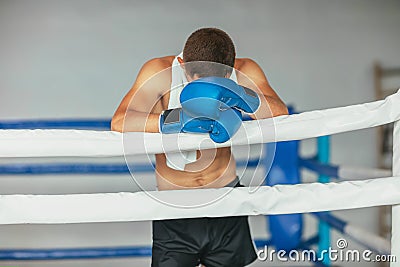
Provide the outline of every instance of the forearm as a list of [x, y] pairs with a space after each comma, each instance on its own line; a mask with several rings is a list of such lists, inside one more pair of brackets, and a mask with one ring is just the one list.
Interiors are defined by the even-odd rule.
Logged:
[[121, 132], [159, 132], [159, 114], [151, 114], [143, 112], [129, 110], [124, 114], [114, 116], [111, 123], [111, 130]]
[[288, 114], [288, 110], [285, 104], [278, 98], [270, 96], [261, 95], [260, 98], [260, 106], [257, 111], [253, 114], [250, 116], [254, 119], [264, 119]]

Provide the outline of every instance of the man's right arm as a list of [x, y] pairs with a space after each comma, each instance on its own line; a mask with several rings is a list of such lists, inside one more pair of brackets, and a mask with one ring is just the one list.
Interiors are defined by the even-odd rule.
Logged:
[[169, 66], [165, 60], [156, 58], [145, 63], [139, 72], [135, 82], [130, 90], [123, 99], [115, 112], [111, 122], [111, 130], [121, 132], [159, 132], [159, 114], [163, 110], [161, 98], [169, 89], [170, 79]]

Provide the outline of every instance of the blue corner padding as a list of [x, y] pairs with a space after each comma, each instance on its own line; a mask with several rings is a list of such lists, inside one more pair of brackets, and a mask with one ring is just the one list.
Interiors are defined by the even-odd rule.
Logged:
[[[290, 141], [286, 142], [280, 142], [276, 144], [276, 150], [274, 160], [266, 179], [266, 184], [270, 186], [278, 184], [296, 184], [300, 183], [300, 176], [298, 164], [298, 141]], [[301, 242], [303, 222], [301, 214], [289, 214], [287, 215], [272, 215], [268, 216], [269, 226], [269, 230], [271, 234], [271, 239], [274, 246], [279, 250], [284, 250], [288, 251], [297, 248]]]

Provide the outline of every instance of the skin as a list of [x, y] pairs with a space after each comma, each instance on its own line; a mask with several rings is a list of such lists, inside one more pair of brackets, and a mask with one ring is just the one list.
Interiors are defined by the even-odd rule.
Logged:
[[[159, 132], [159, 116], [162, 111], [168, 109], [169, 95], [171, 80], [171, 66], [175, 56], [167, 56], [150, 60], [143, 65], [132, 87], [122, 100], [112, 119], [111, 130], [121, 132]], [[221, 188], [236, 178], [236, 164], [229, 146], [224, 148], [212, 149], [197, 151], [197, 161], [186, 165], [184, 172], [167, 167], [165, 154], [156, 154], [156, 174], [158, 190], [171, 190], [193, 188]], [[238, 84], [245, 86], [257, 92], [261, 101], [260, 107], [255, 113], [249, 115], [254, 119], [263, 119], [288, 114], [286, 106], [271, 87], [264, 73], [258, 64], [249, 58], [236, 58], [234, 67], [237, 71]], [[199, 77], [188, 77], [189, 82]], [[183, 69], [183, 59], [178, 58]]]

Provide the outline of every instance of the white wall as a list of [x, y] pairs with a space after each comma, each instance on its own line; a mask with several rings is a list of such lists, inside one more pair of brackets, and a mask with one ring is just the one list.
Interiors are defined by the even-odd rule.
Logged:
[[[262, 66], [272, 85], [285, 102], [294, 104], [298, 110], [311, 110], [372, 101], [374, 96], [373, 89], [372, 64], [375, 59], [387, 66], [400, 65], [400, 1], [353, 0], [349, 1], [292, 0], [246, 1], [110, 1], [53, 1], [49, 0], [25, 1], [2, 0], [0, 7], [0, 119], [101, 117], [110, 118], [122, 97], [130, 88], [141, 65], [150, 58], [179, 53], [185, 40], [192, 31], [202, 26], [215, 26], [226, 30], [236, 42], [238, 57], [252, 57]], [[132, 242], [150, 242], [148, 224], [142, 227], [135, 224], [98, 224], [74, 226], [0, 226], [1, 247], [46, 247], [78, 245], [126, 245]], [[332, 158], [335, 163], [351, 163], [373, 167], [376, 161], [375, 142], [375, 129], [333, 136]], [[89, 191], [125, 190], [127, 184], [122, 178], [117, 182], [111, 178], [93, 182], [93, 189], [87, 182], [79, 181], [82, 177], [54, 182], [49, 186], [49, 177], [28, 178], [0, 178], [0, 193], [12, 193], [21, 190], [22, 184], [29, 185], [37, 181], [40, 186], [34, 186], [32, 191], [61, 192], [73, 181], [72, 189], [83, 187]], [[377, 214], [375, 209], [348, 212], [339, 214], [369, 229], [376, 231]], [[125, 234], [135, 227], [139, 227], [146, 234], [134, 241], [136, 233]], [[113, 266], [128, 266], [132, 260], [111, 261]], [[70, 266], [90, 266], [88, 261], [62, 263]], [[254, 231], [261, 234], [265, 234], [260, 223], [256, 221]], [[96, 261], [92, 266], [101, 264], [110, 265], [110, 261]], [[65, 266], [60, 263], [51, 262], [49, 266]], [[32, 263], [23, 263], [19, 266], [37, 266]]]

